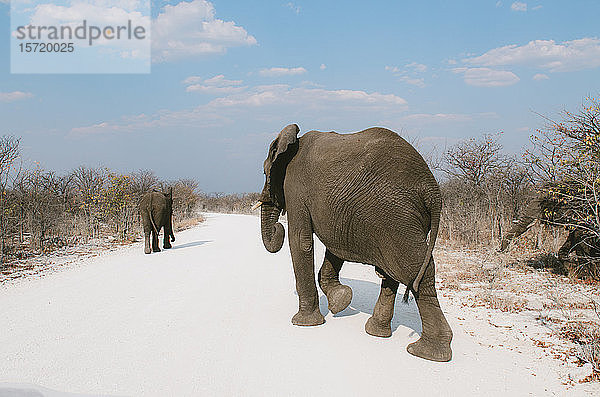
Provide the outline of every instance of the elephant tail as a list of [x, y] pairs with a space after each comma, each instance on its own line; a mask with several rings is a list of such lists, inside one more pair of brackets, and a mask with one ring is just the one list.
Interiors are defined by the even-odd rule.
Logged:
[[412, 291], [416, 299], [418, 296], [419, 286], [421, 281], [428, 266], [431, 261], [433, 251], [438, 233], [440, 220], [441, 208], [441, 200], [434, 200], [431, 210], [431, 215], [429, 239], [426, 254], [423, 262], [417, 275], [412, 284], [407, 285], [407, 287], [403, 297], [403, 302], [407, 304], [410, 291]]
[[150, 197], [148, 209], [148, 214], [155, 234], [158, 238], [158, 230], [153, 219], [152, 212], [152, 202], [153, 192], [150, 192]]

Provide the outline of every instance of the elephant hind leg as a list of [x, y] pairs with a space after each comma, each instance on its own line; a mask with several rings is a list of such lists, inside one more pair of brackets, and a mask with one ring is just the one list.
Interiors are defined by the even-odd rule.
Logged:
[[422, 333], [419, 340], [408, 345], [407, 350], [410, 354], [429, 360], [443, 362], [450, 361], [452, 357], [451, 342], [453, 336], [452, 331], [440, 307], [435, 288], [435, 266], [432, 258], [419, 289], [416, 301], [421, 319], [422, 323]]
[[170, 242], [170, 239], [171, 235], [165, 230], [163, 241], [163, 247], [164, 249], [168, 249], [172, 248], [172, 246]]
[[391, 322], [393, 315], [396, 295], [399, 283], [387, 275], [382, 269], [376, 268], [378, 275], [382, 278], [381, 285], [380, 294], [374, 308], [372, 316], [370, 317], [365, 325], [365, 330], [368, 334], [379, 337], [390, 337], [392, 333], [391, 330]]
[[144, 250], [145, 254], [149, 254], [151, 253], [150, 238], [151, 233], [150, 231], [146, 232], [145, 230], [144, 234], [145, 246]]
[[152, 236], [152, 248], [153, 252], [159, 252], [161, 251], [159, 247], [159, 241], [158, 234], [159, 230], [155, 231], [154, 230], [151, 232]]
[[327, 249], [325, 253], [325, 257], [318, 275], [319, 286], [328, 298], [328, 309], [334, 314], [338, 313], [345, 309], [350, 303], [352, 299], [352, 289], [348, 286], [341, 284], [339, 280], [339, 273], [343, 264], [343, 260], [336, 256]]

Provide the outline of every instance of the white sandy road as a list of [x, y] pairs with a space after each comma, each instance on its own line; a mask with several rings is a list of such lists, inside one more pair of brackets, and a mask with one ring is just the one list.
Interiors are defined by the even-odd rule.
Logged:
[[[430, 396], [505, 395], [585, 395], [599, 389], [593, 385], [568, 388], [558, 379], [552, 359], [533, 362], [528, 356], [508, 350], [484, 347], [464, 331], [465, 323], [459, 324], [460, 308], [442, 304], [455, 335], [453, 343], [454, 359], [449, 363], [435, 363], [413, 357], [406, 352], [405, 346], [419, 337], [420, 321], [415, 304], [403, 305], [398, 298], [393, 324], [394, 333], [390, 339], [373, 338], [364, 332], [364, 325], [378, 296], [379, 282], [372, 267], [347, 263], [342, 272], [345, 282], [353, 287], [354, 297], [350, 308], [335, 316], [327, 312], [326, 298], [321, 297], [321, 310], [326, 316], [326, 323], [318, 327], [294, 327], [289, 320], [298, 308], [288, 244], [278, 254], [268, 254], [260, 242], [259, 219], [253, 216], [208, 214], [205, 224], [178, 234], [174, 249], [144, 256], [141, 244], [109, 253], [56, 273], [9, 283], [0, 289], [0, 395], [20, 395], [16, 389], [42, 387], [63, 392], [110, 395], [305, 396], [425, 395]], [[317, 265], [323, 259], [323, 246], [317, 245]], [[471, 331], [479, 325], [468, 324]], [[482, 321], [481, 328], [491, 326]], [[40, 395], [57, 395], [42, 391]]]

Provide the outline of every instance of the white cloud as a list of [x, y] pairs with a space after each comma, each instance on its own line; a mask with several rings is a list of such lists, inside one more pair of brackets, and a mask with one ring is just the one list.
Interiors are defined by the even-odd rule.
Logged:
[[0, 3], [9, 4], [10, 4], [10, 0], [0, 0]]
[[426, 86], [424, 77], [419, 77], [428, 69], [426, 65], [415, 62], [407, 64], [402, 68], [395, 66], [386, 65], [384, 69], [390, 72], [401, 81], [407, 84], [413, 85], [422, 88]]
[[413, 63], [406, 64], [404, 69], [402, 69], [396, 66], [385, 66], [385, 70], [396, 74], [397, 73], [406, 73], [409, 71], [417, 73], [424, 73], [428, 69], [426, 65], [415, 62], [411, 62]]
[[545, 75], [547, 74], [542, 74], [538, 73], [533, 76], [533, 80], [539, 81], [540, 80], [545, 80], [549, 79], [549, 76]]
[[324, 70], [328, 67], [324, 64], [321, 64], [319, 68], [320, 70]]
[[509, 71], [496, 70], [487, 68], [456, 68], [452, 71], [459, 74], [463, 74], [463, 77], [466, 84], [474, 86], [487, 87], [494, 87], [507, 86], [515, 84], [520, 80], [515, 74]]
[[197, 84], [186, 87], [186, 92], [200, 92], [216, 94], [220, 94], [237, 92], [241, 91], [245, 88], [243, 87], [225, 86], [221, 87], [205, 85]]
[[301, 104], [316, 107], [335, 104], [351, 107], [362, 107], [366, 108], [405, 110], [407, 103], [404, 99], [392, 94], [371, 93], [355, 90], [329, 90], [318, 88], [292, 87], [288, 85], [269, 85], [265, 86], [259, 86], [247, 92], [216, 99], [209, 104], [220, 107], [243, 106], [258, 107], [270, 105], [295, 104]]
[[487, 113], [465, 114], [442, 113], [430, 114], [418, 113], [420, 114], [412, 114], [405, 116], [400, 119], [403, 122], [410, 124], [419, 124], [417, 125], [427, 124], [444, 123], [453, 122], [458, 123], [471, 121], [475, 119], [483, 119], [498, 118], [497, 114], [493, 112], [489, 112]]
[[472, 117], [468, 115], [464, 114], [450, 114], [438, 113], [436, 114], [414, 114], [403, 117], [401, 120], [411, 122], [415, 122], [420, 124], [425, 123], [450, 122], [460, 122], [471, 121]]
[[298, 6], [291, 2], [289, 2], [285, 4], [285, 6], [292, 10], [292, 11], [298, 15], [299, 14], [301, 10], [300, 6]]
[[213, 77], [206, 80], [205, 79], [205, 83], [213, 85], [229, 86], [232, 85], [239, 85], [244, 81], [240, 80], [228, 80], [224, 78], [224, 75], [217, 75]]
[[13, 91], [15, 92], [0, 92], [0, 102], [13, 102], [26, 99], [33, 97], [32, 93], [17, 91]]
[[502, 5], [502, 1], [497, 1], [496, 3], [496, 7], [501, 7]]
[[541, 5], [536, 5], [538, 6], [535, 6], [531, 9], [534, 11], [536, 11], [543, 8], [543, 6]]
[[301, 67], [288, 68], [282, 67], [273, 67], [268, 69], [263, 69], [259, 71], [259, 74], [263, 76], [287, 76], [300, 75], [306, 73], [307, 71], [305, 68]]
[[526, 65], [546, 69], [552, 72], [574, 71], [595, 68], [600, 66], [600, 38], [583, 38], [556, 44], [555, 40], [539, 40], [531, 41], [524, 46], [510, 45], [493, 49], [480, 56], [465, 59], [464, 62], [470, 65], [490, 67], [516, 65]]
[[527, 3], [519, 2], [513, 2], [511, 5], [511, 10], [519, 12], [526, 12], [527, 10]]
[[257, 41], [253, 36], [249, 35], [243, 27], [237, 26], [235, 22], [216, 19], [214, 6], [207, 0], [194, 0], [190, 2], [183, 1], [175, 5], [166, 5], [154, 21], [152, 33], [153, 61], [158, 62], [164, 62], [208, 54], [223, 54], [231, 47], [256, 45]]
[[[144, 131], [154, 128], [163, 128], [177, 126], [222, 126], [250, 116], [257, 117], [280, 117], [282, 111], [295, 116], [300, 113], [309, 114], [310, 118], [334, 116], [343, 119], [367, 112], [379, 115], [390, 115], [402, 113], [407, 110], [407, 102], [402, 98], [392, 94], [370, 93], [358, 90], [328, 90], [321, 88], [297, 87], [281, 84], [260, 86], [241, 92], [218, 98], [192, 109], [177, 111], [160, 111], [150, 115], [141, 114], [112, 122], [102, 122], [93, 125], [73, 128], [71, 132], [75, 134], [118, 133]], [[195, 77], [188, 81], [195, 83], [199, 80]]]
[[414, 78], [407, 76], [400, 76], [399, 79], [404, 82], [408, 84], [416, 86], [421, 88], [425, 87], [425, 80], [422, 78]]
[[225, 79], [224, 75], [217, 75], [211, 78], [203, 80], [201, 77], [195, 76], [188, 77], [183, 83], [187, 85], [186, 90], [188, 92], [199, 92], [215, 94], [225, 94], [243, 91], [247, 87], [241, 86], [243, 80], [231, 80]]
[[406, 65], [407, 68], [411, 69], [416, 72], [422, 73], [428, 70], [426, 65], [414, 62], [413, 62]]

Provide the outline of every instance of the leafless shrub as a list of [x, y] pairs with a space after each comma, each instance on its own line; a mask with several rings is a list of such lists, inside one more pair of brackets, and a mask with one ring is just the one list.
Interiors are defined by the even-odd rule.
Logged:
[[0, 257], [1, 263], [43, 252], [92, 238], [109, 238], [119, 241], [134, 241], [141, 233], [141, 223], [138, 210], [138, 204], [143, 194], [151, 188], [172, 186], [174, 194], [174, 223], [177, 231], [197, 224], [203, 220], [197, 213], [199, 198], [196, 182], [191, 180], [168, 182], [161, 181], [150, 171], [139, 171], [128, 175], [101, 168], [80, 167], [62, 176], [38, 167], [31, 169], [22, 169], [8, 177], [10, 169], [9, 160], [14, 162], [18, 153], [18, 140], [3, 139], [0, 143], [13, 155], [4, 157], [0, 201], [2, 209], [0, 213], [2, 249]]
[[442, 169], [450, 176], [458, 178], [479, 186], [497, 171], [505, 166], [507, 160], [502, 154], [502, 148], [496, 135], [486, 134], [481, 138], [473, 138], [459, 143], [449, 148], [444, 155], [445, 164]]
[[575, 356], [583, 363], [591, 363], [593, 370], [595, 379], [600, 379], [600, 326], [595, 322], [569, 321], [561, 329], [561, 335], [575, 343], [576, 347]]
[[502, 147], [498, 141], [498, 135], [485, 135], [481, 138], [464, 141], [449, 148], [445, 153], [442, 168], [448, 178], [441, 183], [443, 204], [440, 237], [448, 242], [470, 247], [489, 246], [497, 246], [504, 230], [517, 215], [531, 191], [531, 183], [527, 169], [516, 160], [502, 153]]
[[215, 193], [210, 194], [205, 194], [201, 196], [200, 200], [202, 204], [202, 209], [206, 211], [229, 213], [237, 213], [248, 214], [252, 213], [251, 208], [254, 203], [259, 199], [260, 193], [254, 193], [232, 194]]
[[10, 227], [9, 216], [11, 204], [8, 200], [7, 186], [15, 163], [19, 155], [19, 139], [12, 136], [2, 136], [0, 139], [0, 262], [1, 264], [5, 254], [6, 246], [6, 240]]
[[198, 182], [190, 179], [180, 179], [173, 184], [173, 195], [175, 214], [176, 219], [188, 218], [195, 214], [199, 203], [200, 198], [198, 188]]
[[547, 198], [544, 213], [544, 221], [550, 224], [567, 228], [573, 241], [569, 251], [575, 255], [572, 267], [577, 276], [600, 279], [600, 186], [598, 182], [600, 178], [600, 103], [591, 97], [578, 113], [565, 111], [560, 122], [549, 120], [546, 127], [537, 131], [532, 137], [534, 148], [525, 154], [532, 173], [538, 180], [540, 193]]
[[133, 191], [139, 198], [144, 193], [154, 188], [158, 187], [159, 183], [159, 178], [155, 175], [153, 171], [149, 170], [141, 170], [134, 172], [130, 175], [131, 185]]

